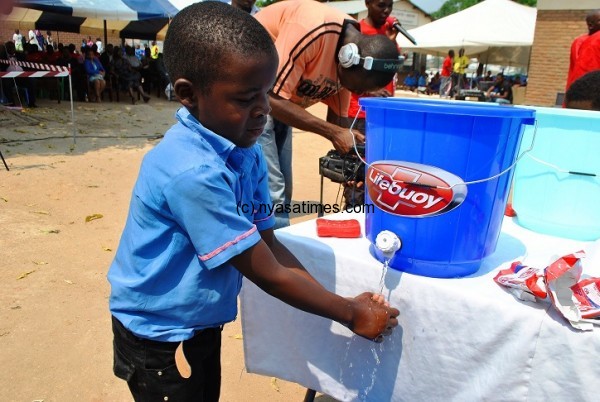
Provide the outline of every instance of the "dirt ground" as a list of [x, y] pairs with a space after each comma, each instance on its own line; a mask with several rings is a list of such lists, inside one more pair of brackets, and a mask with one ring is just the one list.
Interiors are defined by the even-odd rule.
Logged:
[[[125, 220], [130, 196], [142, 157], [174, 122], [174, 113], [179, 104], [153, 97], [149, 104], [105, 103], [75, 103], [75, 125], [71, 123], [70, 103], [39, 100], [39, 108], [20, 111], [0, 110], [0, 149], [8, 164], [10, 172], [0, 163], [0, 364], [8, 370], [0, 378], [0, 400], [24, 402], [107, 401], [131, 401], [126, 384], [112, 375], [112, 337], [108, 307], [109, 286], [106, 274], [115, 252]], [[306, 390], [299, 385], [281, 380], [247, 373], [244, 366], [240, 317], [225, 327], [223, 337], [222, 401], [302, 401]], [[294, 201], [319, 201], [320, 185], [318, 158], [332, 148], [329, 142], [314, 134], [294, 131]], [[338, 185], [325, 179], [324, 202], [333, 203], [338, 195]], [[324, 108], [317, 106], [310, 111], [324, 116]], [[319, 394], [316, 401], [329, 402], [333, 399]], [[295, 216], [293, 222], [313, 218], [313, 216]]]

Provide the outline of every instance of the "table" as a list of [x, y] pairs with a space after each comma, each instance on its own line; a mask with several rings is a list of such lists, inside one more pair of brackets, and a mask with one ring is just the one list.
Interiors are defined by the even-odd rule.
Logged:
[[[399, 325], [383, 344], [376, 344], [354, 335], [346, 328], [329, 320], [299, 311], [266, 294], [246, 279], [241, 294], [245, 357], [248, 371], [296, 382], [341, 400], [394, 401], [597, 401], [600, 372], [600, 328], [592, 332], [575, 331], [547, 302], [531, 303], [519, 301], [493, 281], [494, 273], [519, 259], [531, 266], [546, 266], [552, 256], [561, 256], [581, 249], [586, 243], [537, 234], [519, 226], [509, 218], [505, 218], [496, 252], [485, 259], [480, 270], [472, 276], [458, 279], [439, 279], [416, 276], [391, 269], [385, 274], [383, 294], [400, 310]], [[325, 287], [343, 296], [354, 296], [364, 291], [381, 291], [382, 265], [370, 255], [367, 238], [351, 239], [317, 238], [315, 220], [277, 230], [277, 236]], [[336, 214], [333, 219], [353, 217], [364, 223], [364, 215]]]

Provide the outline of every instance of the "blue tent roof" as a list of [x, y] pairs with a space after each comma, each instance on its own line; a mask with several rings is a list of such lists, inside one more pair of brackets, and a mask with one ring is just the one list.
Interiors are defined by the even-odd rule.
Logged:
[[15, 6], [76, 17], [93, 18], [111, 20], [128, 20], [132, 21], [165, 17], [172, 17], [178, 12], [178, 8], [167, 0], [112, 0], [108, 1], [96, 0], [71, 0], [67, 1], [49, 0], [15, 0]]
[[41, 15], [35, 23], [35, 28], [43, 30], [52, 30], [79, 33], [87, 18], [98, 20], [117, 21], [129, 21], [126, 27], [120, 30], [119, 37], [124, 38], [130, 38], [151, 40], [156, 38], [156, 34], [166, 26], [169, 19], [177, 13], [180, 9], [167, 0], [37, 0], [16, 0], [14, 6], [42, 11]]

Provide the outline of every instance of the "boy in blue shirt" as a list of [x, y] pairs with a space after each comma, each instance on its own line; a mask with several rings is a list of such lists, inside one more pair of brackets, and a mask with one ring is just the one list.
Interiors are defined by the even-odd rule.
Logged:
[[183, 106], [176, 115], [178, 121], [158, 145], [145, 156], [134, 188], [126, 225], [108, 276], [111, 285], [110, 308], [113, 318], [115, 375], [126, 380], [136, 401], [218, 401], [220, 389], [221, 326], [236, 319], [238, 295], [244, 275], [268, 293], [297, 308], [338, 321], [363, 337], [379, 341], [397, 325], [398, 310], [389, 306], [380, 294], [364, 293], [354, 298], [343, 298], [324, 289], [276, 238], [273, 231], [274, 218], [260, 205], [270, 205], [267, 170], [260, 146], [255, 143], [263, 130], [269, 111], [268, 93], [274, 83], [278, 62], [277, 52], [266, 30], [249, 14], [220, 2], [200, 2], [186, 8], [176, 15], [169, 27], [164, 46], [164, 60], [178, 99]]

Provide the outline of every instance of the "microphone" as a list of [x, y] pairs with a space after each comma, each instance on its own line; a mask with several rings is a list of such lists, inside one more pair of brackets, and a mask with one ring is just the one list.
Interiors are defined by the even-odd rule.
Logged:
[[412, 43], [417, 46], [417, 43], [415, 39], [403, 28], [399, 22], [391, 18], [388, 18], [388, 23], [396, 30], [404, 36]]

